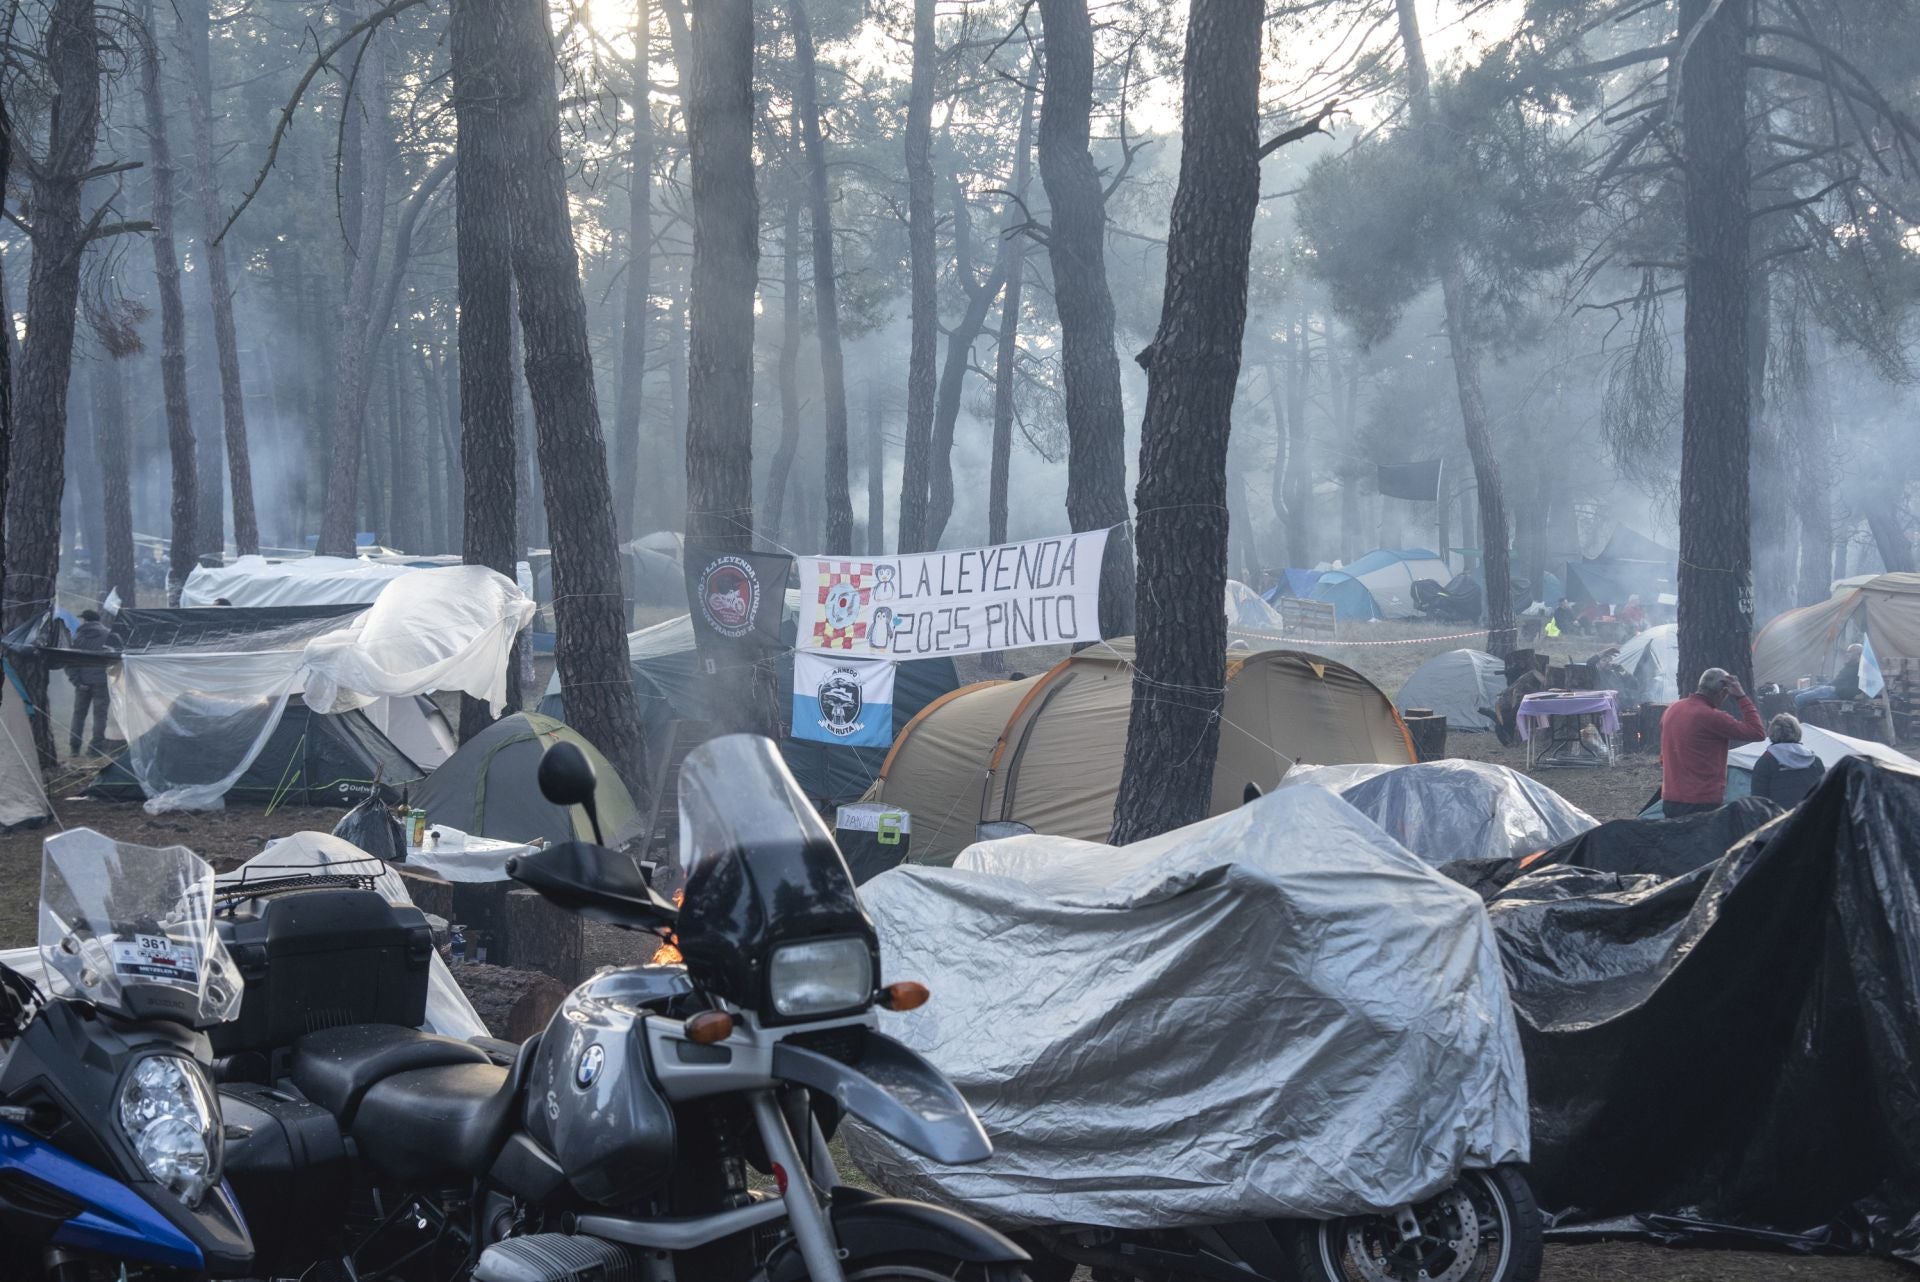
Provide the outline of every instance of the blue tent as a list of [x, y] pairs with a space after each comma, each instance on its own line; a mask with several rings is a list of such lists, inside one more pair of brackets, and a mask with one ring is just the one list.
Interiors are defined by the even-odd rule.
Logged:
[[1277, 583], [1262, 595], [1267, 601], [1273, 602], [1282, 597], [1303, 598], [1310, 597], [1315, 586], [1324, 573], [1317, 570], [1289, 568], [1279, 571]]
[[1335, 604], [1337, 619], [1413, 618], [1417, 612], [1411, 598], [1411, 583], [1425, 578], [1443, 584], [1453, 577], [1447, 566], [1431, 550], [1417, 549], [1383, 549], [1368, 553], [1341, 570], [1325, 572], [1312, 587], [1311, 598]]

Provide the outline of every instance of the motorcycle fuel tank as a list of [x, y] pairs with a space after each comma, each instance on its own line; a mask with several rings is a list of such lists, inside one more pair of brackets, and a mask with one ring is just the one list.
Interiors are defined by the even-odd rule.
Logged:
[[526, 1124], [529, 1134], [558, 1160], [575, 1192], [589, 1201], [608, 1205], [658, 1189], [671, 1173], [675, 1136], [674, 1116], [649, 1072], [643, 1022], [651, 1007], [692, 989], [682, 969], [649, 967], [605, 971], [582, 984], [562, 1003], [542, 1037], [528, 1078]]

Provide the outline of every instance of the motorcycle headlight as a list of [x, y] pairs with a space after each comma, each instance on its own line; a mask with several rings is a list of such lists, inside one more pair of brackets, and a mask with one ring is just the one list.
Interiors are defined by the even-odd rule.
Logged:
[[199, 1064], [183, 1056], [161, 1053], [141, 1060], [123, 1082], [119, 1098], [119, 1119], [141, 1165], [152, 1179], [170, 1189], [188, 1206], [197, 1206], [204, 1195], [220, 1178], [221, 1126], [212, 1088]]
[[775, 947], [771, 955], [768, 971], [769, 992], [774, 1010], [781, 1017], [794, 1018], [834, 1013], [866, 1004], [873, 994], [872, 960], [866, 940], [856, 937], [792, 943]]

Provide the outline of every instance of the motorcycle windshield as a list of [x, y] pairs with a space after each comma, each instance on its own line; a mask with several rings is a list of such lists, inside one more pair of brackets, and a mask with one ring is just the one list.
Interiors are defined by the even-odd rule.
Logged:
[[709, 740], [690, 753], [683, 764], [679, 787], [680, 861], [689, 875], [709, 858], [739, 850], [780, 849], [832, 842], [825, 825], [796, 783], [771, 739], [738, 733]]
[[131, 1018], [164, 1018], [203, 1028], [233, 1018], [240, 1008], [243, 982], [214, 927], [214, 872], [209, 865], [184, 847], [151, 848], [118, 842], [92, 830], [76, 829], [48, 838], [44, 844], [37, 948], [53, 995], [82, 999]]

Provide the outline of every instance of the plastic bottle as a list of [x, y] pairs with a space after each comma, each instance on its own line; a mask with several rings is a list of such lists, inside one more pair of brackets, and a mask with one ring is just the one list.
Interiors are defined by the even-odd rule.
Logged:
[[456, 923], [451, 928], [451, 938], [450, 947], [452, 964], [461, 965], [465, 963], [467, 950], [466, 928], [464, 924]]

